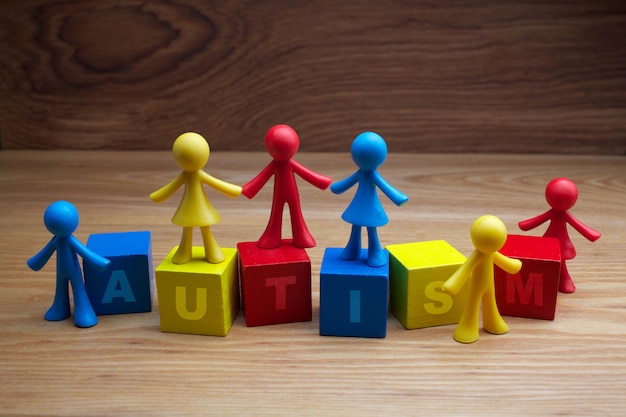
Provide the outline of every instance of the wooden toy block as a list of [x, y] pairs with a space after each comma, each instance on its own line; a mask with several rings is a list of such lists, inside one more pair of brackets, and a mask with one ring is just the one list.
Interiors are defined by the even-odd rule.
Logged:
[[559, 283], [561, 262], [560, 245], [558, 238], [514, 235], [509, 235], [505, 244], [500, 252], [509, 257], [518, 259], [522, 261], [522, 269], [517, 274], [509, 274], [496, 266], [494, 272], [496, 299], [499, 311], [502, 315], [537, 319], [554, 320]]
[[88, 248], [110, 260], [110, 266], [104, 270], [97, 269], [88, 263], [84, 263], [85, 284], [88, 296], [96, 314], [101, 315], [146, 312], [150, 312], [152, 308], [152, 295], [154, 291], [154, 274], [152, 261], [151, 238], [149, 230], [131, 232], [92, 234], [89, 238], [87, 244]]
[[[320, 334], [326, 336], [345, 336], [381, 338], [386, 336], [386, 331], [388, 311], [389, 278], [388, 257], [386, 265], [379, 267], [372, 267], [367, 264], [368, 249], [361, 249], [361, 255], [359, 259], [352, 261], [345, 261], [339, 258], [343, 249], [337, 248], [327, 248], [324, 254], [320, 274]], [[384, 255], [389, 256], [386, 250]]]
[[179, 247], [174, 248], [156, 269], [156, 282], [158, 295], [161, 330], [167, 332], [221, 336], [226, 336], [239, 310], [239, 287], [237, 253], [236, 249], [230, 248], [221, 248], [226, 259], [220, 263], [206, 263], [204, 247], [193, 246], [192, 251], [192, 257], [189, 262], [182, 264], [173, 264], [172, 259]]
[[466, 257], [445, 241], [441, 240], [391, 245], [386, 247], [390, 255], [390, 310], [406, 329], [413, 329], [458, 323], [466, 303], [468, 287], [464, 287], [459, 293], [453, 296], [443, 291], [443, 285], [447, 278], [455, 272], [465, 261]]
[[304, 249], [293, 246], [292, 240], [285, 240], [281, 246], [270, 249], [259, 248], [256, 242], [242, 242], [237, 245], [239, 254], [242, 297], [242, 302], [247, 326], [255, 326], [294, 322], [310, 321], [312, 317], [311, 286], [311, 265], [309, 257]]

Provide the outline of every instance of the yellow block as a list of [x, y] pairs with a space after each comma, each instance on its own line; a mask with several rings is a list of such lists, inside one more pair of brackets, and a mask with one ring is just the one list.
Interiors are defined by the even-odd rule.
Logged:
[[465, 262], [467, 258], [444, 240], [431, 241], [390, 245], [386, 247], [390, 255], [390, 309], [406, 329], [412, 329], [457, 323], [463, 311], [467, 297], [468, 286], [455, 296], [445, 293], [442, 288], [444, 282]]
[[212, 264], [206, 261], [203, 247], [193, 247], [192, 261], [184, 264], [174, 264], [171, 260], [178, 247], [174, 248], [156, 269], [155, 274], [158, 297], [161, 331], [166, 332], [220, 336], [226, 336], [239, 310], [239, 288], [237, 250], [232, 248], [221, 248], [225, 256], [225, 261], [218, 264]]

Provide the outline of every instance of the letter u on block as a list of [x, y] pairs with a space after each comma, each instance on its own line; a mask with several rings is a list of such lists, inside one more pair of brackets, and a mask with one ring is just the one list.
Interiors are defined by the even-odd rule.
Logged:
[[199, 320], [205, 316], [207, 311], [207, 288], [196, 288], [196, 307], [194, 311], [189, 311], [187, 307], [187, 287], [176, 286], [175, 290], [176, 312], [181, 318], [192, 321]]

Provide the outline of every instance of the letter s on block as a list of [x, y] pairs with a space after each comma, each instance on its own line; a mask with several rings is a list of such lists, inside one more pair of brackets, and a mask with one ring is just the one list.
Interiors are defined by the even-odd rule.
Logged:
[[445, 314], [453, 307], [453, 299], [451, 295], [443, 291], [444, 281], [434, 281], [425, 286], [425, 295], [428, 299], [438, 302], [425, 303], [424, 308], [427, 313], [434, 315]]

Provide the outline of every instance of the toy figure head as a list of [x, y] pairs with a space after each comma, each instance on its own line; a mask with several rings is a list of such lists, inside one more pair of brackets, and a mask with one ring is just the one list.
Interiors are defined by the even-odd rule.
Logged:
[[470, 231], [470, 235], [474, 246], [479, 252], [490, 253], [497, 251], [503, 247], [507, 237], [507, 231], [505, 225], [498, 217], [490, 215], [486, 215], [480, 217], [474, 221]]
[[287, 125], [283, 124], [279, 124], [274, 126], [267, 131], [265, 138], [265, 146], [269, 154], [277, 161], [283, 161], [291, 159], [296, 153], [299, 147], [299, 138], [294, 129]]
[[72, 234], [77, 228], [79, 221], [79, 215], [77, 210], [74, 205], [66, 201], [60, 200], [49, 205], [44, 214], [44, 224], [49, 231], [56, 236], [61, 237], [66, 237]]
[[175, 160], [184, 171], [196, 171], [202, 169], [206, 164], [209, 158], [210, 150], [208, 143], [201, 135], [193, 132], [188, 132], [179, 136], [174, 142], [172, 151]]
[[547, 185], [545, 194], [548, 204], [554, 209], [560, 211], [564, 211], [573, 207], [577, 200], [578, 192], [576, 185], [571, 180], [564, 178], [555, 178]]
[[364, 170], [374, 170], [383, 163], [387, 155], [387, 147], [386, 143], [382, 137], [376, 133], [372, 132], [363, 132], [354, 139], [351, 148], [352, 159], [358, 167]]

